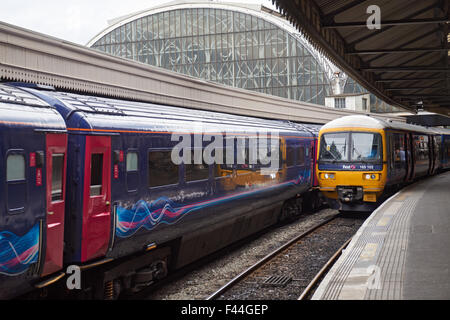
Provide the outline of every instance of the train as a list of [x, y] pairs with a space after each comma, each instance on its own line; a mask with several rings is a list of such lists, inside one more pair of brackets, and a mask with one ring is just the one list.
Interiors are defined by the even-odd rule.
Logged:
[[405, 185], [427, 176], [435, 174], [441, 171], [450, 169], [450, 129], [430, 128], [388, 120], [383, 120], [363, 115], [351, 115], [334, 120], [323, 126], [319, 133], [319, 149], [316, 166], [320, 189], [332, 208], [345, 212], [366, 211], [372, 211], [391, 194]]
[[[230, 244], [284, 220], [294, 219], [306, 208], [316, 209], [322, 201], [315, 172], [319, 126], [256, 118], [60, 91], [50, 87], [26, 83], [0, 83], [0, 292], [0, 299], [9, 299], [30, 293], [42, 295], [56, 290], [61, 297], [77, 297], [89, 299], [117, 299], [121, 294], [137, 292], [170, 273]], [[78, 270], [80, 287], [67, 285], [70, 276]]]

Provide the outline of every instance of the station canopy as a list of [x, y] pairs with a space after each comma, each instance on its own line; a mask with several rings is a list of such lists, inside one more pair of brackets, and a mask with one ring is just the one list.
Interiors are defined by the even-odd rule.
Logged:
[[417, 1], [401, 0], [271, 0], [287, 18], [323, 53], [367, 89], [388, 103], [412, 111], [422, 110], [450, 115], [449, 22], [450, 0], [423, 0]]

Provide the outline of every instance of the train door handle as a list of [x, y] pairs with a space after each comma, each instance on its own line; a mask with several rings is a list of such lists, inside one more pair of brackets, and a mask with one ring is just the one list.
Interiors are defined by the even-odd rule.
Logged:
[[54, 212], [50, 211], [52, 212], [48, 212], [48, 215], [54, 215]]

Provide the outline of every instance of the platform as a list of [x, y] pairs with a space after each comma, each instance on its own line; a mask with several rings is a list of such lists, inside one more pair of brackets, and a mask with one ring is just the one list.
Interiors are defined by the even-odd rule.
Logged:
[[426, 179], [404, 188], [374, 211], [357, 233], [347, 248], [325, 277], [313, 296], [312, 300], [403, 300], [426, 299], [450, 299], [450, 171]]

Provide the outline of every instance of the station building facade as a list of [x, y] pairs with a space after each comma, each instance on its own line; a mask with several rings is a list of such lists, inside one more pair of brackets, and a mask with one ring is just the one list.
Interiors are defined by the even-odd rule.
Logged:
[[[135, 13], [109, 21], [110, 25], [91, 40], [88, 46], [112, 55], [134, 60], [212, 82], [300, 101], [329, 106], [326, 102], [326, 96], [335, 99], [337, 95], [366, 94], [367, 90], [343, 73], [316, 50], [290, 23], [277, 13], [260, 5], [250, 5], [200, 0], [179, 0], [157, 7]], [[370, 93], [370, 105], [367, 112], [392, 112], [397, 110]], [[337, 90], [333, 82], [336, 72], [345, 76], [343, 87]]]
[[259, 5], [250, 5], [205, 1], [178, 1], [116, 19], [108, 27], [89, 42], [88, 46], [113, 55], [131, 59], [209, 81], [295, 100], [325, 105], [325, 96], [333, 94], [330, 82], [331, 78], [336, 68], [315, 50], [291, 24], [270, 10]]

